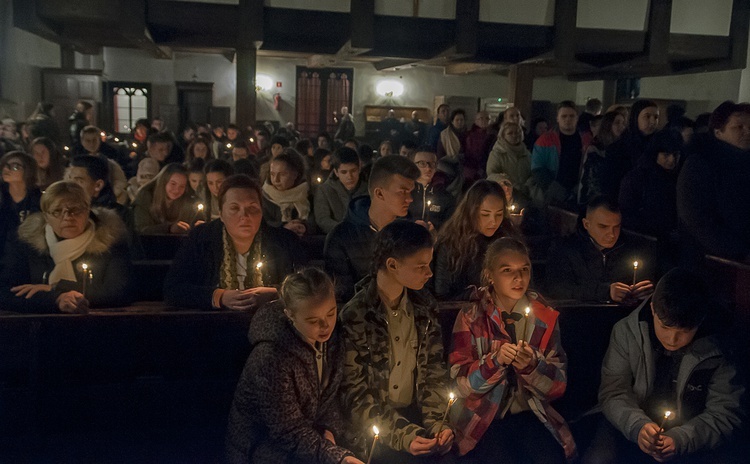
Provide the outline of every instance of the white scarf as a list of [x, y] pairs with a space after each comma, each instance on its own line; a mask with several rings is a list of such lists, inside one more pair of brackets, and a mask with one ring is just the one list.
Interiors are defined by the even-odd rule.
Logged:
[[58, 240], [52, 228], [48, 223], [45, 227], [45, 236], [48, 247], [55, 266], [49, 276], [49, 284], [54, 285], [62, 280], [77, 282], [77, 276], [72, 264], [72, 261], [80, 257], [85, 251], [94, 238], [95, 232], [95, 224], [89, 219], [88, 226], [84, 232], [77, 237], [70, 239]]
[[296, 209], [299, 219], [304, 220], [308, 218], [310, 211], [310, 204], [308, 198], [309, 187], [306, 181], [299, 185], [290, 189], [284, 191], [280, 191], [271, 184], [266, 182], [263, 186], [263, 190], [271, 201], [280, 208], [282, 217], [282, 223], [286, 223], [292, 220], [292, 210]]

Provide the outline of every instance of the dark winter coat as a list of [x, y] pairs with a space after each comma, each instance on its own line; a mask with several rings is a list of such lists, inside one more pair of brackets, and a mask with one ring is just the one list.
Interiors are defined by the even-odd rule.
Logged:
[[[179, 249], [166, 276], [164, 284], [164, 302], [169, 305], [184, 308], [211, 309], [213, 292], [219, 287], [220, 271], [224, 259], [223, 240], [224, 223], [218, 219], [194, 228]], [[263, 223], [258, 233], [261, 234], [261, 250], [263, 263], [262, 272], [265, 286], [279, 286], [286, 276], [306, 263], [305, 255], [295, 234], [283, 228], [274, 228]]]
[[[9, 241], [6, 245], [5, 257], [6, 263], [0, 276], [0, 309], [25, 313], [54, 313], [59, 311], [56, 301], [59, 294], [74, 290], [82, 293], [82, 278], [77, 282], [59, 281], [50, 292], [38, 292], [32, 298], [16, 297], [9, 289], [22, 284], [46, 284], [47, 277], [55, 267], [45, 237], [46, 220], [41, 212], [31, 216], [18, 228], [18, 241]], [[94, 238], [82, 256], [73, 261], [73, 269], [79, 269], [82, 263], [88, 264], [93, 276], [85, 294], [90, 307], [122, 307], [131, 303], [130, 286], [131, 264], [126, 239], [126, 228], [115, 212], [101, 208], [94, 208], [90, 215], [96, 226]]]
[[660, 237], [668, 237], [677, 227], [677, 209], [676, 200], [677, 174], [676, 170], [666, 171], [653, 160], [646, 162], [644, 158], [637, 168], [626, 175], [620, 186], [619, 201], [622, 213], [623, 226], [635, 231]]
[[750, 154], [707, 134], [702, 136], [696, 136], [689, 156], [679, 176], [677, 187], [677, 206], [682, 247], [687, 258], [698, 259], [706, 253], [740, 261], [747, 261], [750, 257], [750, 209], [747, 204], [750, 197]]
[[376, 231], [371, 227], [369, 216], [370, 196], [356, 198], [351, 201], [344, 221], [339, 224], [327, 235], [324, 250], [325, 267], [328, 274], [334, 279], [336, 286], [336, 299], [340, 302], [347, 302], [354, 294], [354, 285], [371, 272], [373, 249], [376, 235]]
[[622, 235], [613, 248], [600, 250], [583, 227], [579, 224], [577, 232], [560, 240], [552, 246], [547, 261], [545, 295], [553, 299], [568, 299], [592, 302], [606, 302], [610, 300], [610, 283], [617, 282], [632, 284], [633, 276], [633, 261], [639, 261], [638, 282], [649, 278], [656, 263], [649, 263], [645, 255], [641, 256], [625, 244]]
[[325, 360], [322, 384], [318, 379], [316, 353], [312, 346], [302, 339], [283, 312], [283, 302], [277, 301], [260, 309], [252, 320], [249, 332], [251, 351], [236, 390], [229, 417], [227, 441], [227, 457], [231, 464], [319, 463], [338, 464], [351, 452], [326, 440], [322, 434], [328, 429], [338, 440], [344, 433], [341, 413], [339, 388], [343, 377], [344, 348], [337, 330], [323, 346]]
[[314, 199], [314, 217], [318, 227], [326, 234], [330, 233], [336, 225], [343, 221], [346, 215], [350, 201], [354, 198], [368, 195], [368, 188], [367, 183], [360, 180], [356, 187], [351, 192], [347, 190], [333, 172], [324, 183], [318, 186], [315, 192]]
[[450, 259], [444, 245], [438, 245], [435, 250], [433, 263], [434, 275], [431, 281], [435, 296], [441, 301], [456, 300], [467, 301], [474, 290], [471, 286], [478, 287], [482, 286], [481, 278], [483, 266], [484, 256], [489, 245], [497, 239], [506, 235], [501, 226], [495, 235], [489, 238], [481, 234], [475, 239], [479, 248], [476, 256], [464, 259], [467, 263], [466, 268], [459, 272], [455, 267], [450, 265]]

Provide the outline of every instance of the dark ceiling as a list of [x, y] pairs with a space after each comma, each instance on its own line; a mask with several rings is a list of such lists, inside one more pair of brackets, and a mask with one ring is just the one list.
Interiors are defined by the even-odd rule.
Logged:
[[219, 52], [231, 59], [237, 49], [257, 48], [260, 55], [333, 55], [337, 61], [364, 60], [373, 62], [378, 70], [407, 65], [441, 65], [450, 73], [505, 72], [511, 64], [527, 63], [538, 68], [538, 75], [564, 75], [577, 80], [601, 79], [745, 68], [750, 20], [750, 1], [734, 0], [729, 37], [676, 34], [669, 33], [672, 0], [651, 0], [647, 31], [620, 31], [577, 28], [575, 24], [577, 2], [573, 0], [555, 0], [555, 26], [538, 26], [479, 22], [479, 0], [457, 1], [455, 21], [412, 17], [379, 16], [374, 13], [374, 0], [352, 1], [353, 12], [342, 13], [264, 7], [263, 0], [240, 0], [239, 5], [213, 4], [166, 0], [14, 0], [14, 22], [16, 26], [84, 53], [97, 53], [104, 47], [142, 48], [158, 58], [170, 58], [173, 50]]

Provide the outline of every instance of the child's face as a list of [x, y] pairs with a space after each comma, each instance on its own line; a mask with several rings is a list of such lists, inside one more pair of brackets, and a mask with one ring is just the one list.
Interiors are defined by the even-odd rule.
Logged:
[[433, 274], [430, 268], [430, 264], [433, 256], [433, 248], [426, 248], [418, 251], [412, 255], [401, 259], [389, 258], [386, 264], [388, 269], [398, 283], [409, 289], [416, 290], [421, 290]]
[[656, 336], [664, 348], [669, 351], [676, 351], [690, 344], [693, 340], [697, 332], [698, 327], [690, 329], [666, 326], [655, 313], [652, 303], [651, 307], [653, 316], [654, 328]]
[[485, 270], [493, 286], [495, 295], [504, 300], [507, 305], [513, 304], [524, 296], [530, 283], [531, 265], [529, 258], [526, 254], [511, 250], [506, 250], [498, 255], [494, 260], [492, 269]]

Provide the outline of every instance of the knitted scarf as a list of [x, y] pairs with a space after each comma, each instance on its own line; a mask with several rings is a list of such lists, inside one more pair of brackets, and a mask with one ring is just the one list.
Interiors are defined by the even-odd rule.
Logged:
[[440, 133], [440, 138], [442, 145], [446, 152], [446, 156], [451, 157], [456, 157], [460, 154], [462, 149], [459, 137], [451, 127], [450, 125]]
[[[242, 288], [241, 287], [237, 270], [237, 262], [238, 254], [234, 246], [233, 242], [226, 229], [227, 228], [223, 228], [223, 259], [220, 271], [220, 280], [219, 284], [221, 288], [234, 290]], [[244, 278], [243, 287], [245, 289], [260, 287], [264, 286], [263, 276], [264, 266], [258, 267], [258, 263], [265, 265], [261, 247], [261, 238], [260, 233], [257, 233], [249, 251], [246, 266], [247, 274]]]
[[308, 199], [309, 187], [308, 182], [304, 182], [297, 186], [287, 190], [281, 191], [268, 182], [263, 185], [263, 191], [271, 202], [280, 207], [282, 218], [281, 216], [282, 223], [287, 223], [293, 219], [293, 211], [296, 210], [298, 214], [297, 219], [306, 220], [310, 213], [310, 203]]
[[45, 227], [45, 237], [51, 257], [56, 265], [49, 276], [49, 284], [54, 285], [62, 280], [74, 282], [78, 282], [72, 263], [71, 262], [83, 255], [95, 236], [95, 226], [93, 221], [89, 220], [88, 226], [84, 232], [77, 237], [69, 239], [58, 240], [52, 228], [48, 223]]

